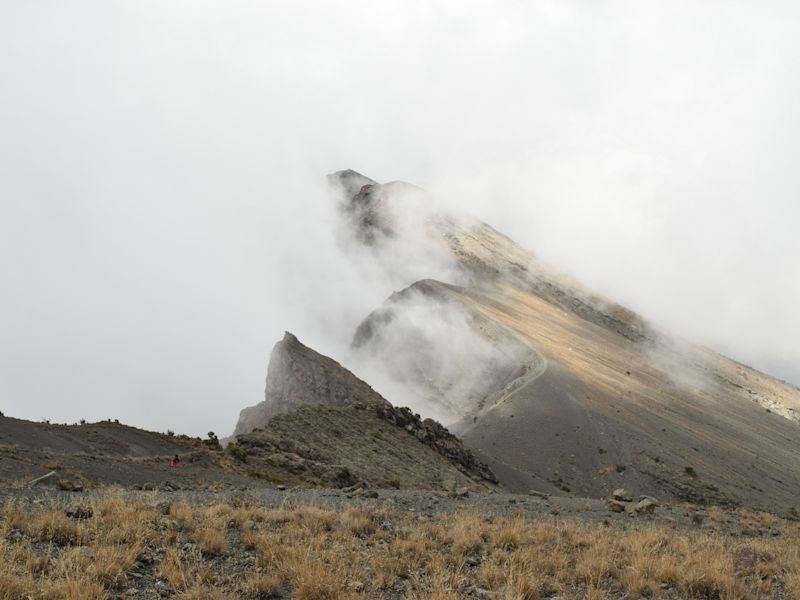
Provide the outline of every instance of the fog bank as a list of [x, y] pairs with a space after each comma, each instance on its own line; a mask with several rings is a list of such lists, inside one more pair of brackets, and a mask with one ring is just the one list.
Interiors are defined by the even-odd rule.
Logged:
[[513, 2], [234, 2], [10, 2], [0, 5], [0, 283], [0, 411], [24, 418], [62, 421], [111, 418], [154, 429], [198, 433], [231, 431], [239, 409], [261, 399], [269, 350], [287, 328], [320, 352], [343, 357], [356, 325], [402, 283], [356, 261], [341, 248], [335, 207], [325, 187], [325, 173], [351, 167], [381, 182], [400, 179], [428, 188], [446, 207], [476, 215], [604, 295], [626, 304], [673, 332], [800, 385], [800, 280], [798, 276], [798, 87], [800, 9], [793, 3], [761, 3]]

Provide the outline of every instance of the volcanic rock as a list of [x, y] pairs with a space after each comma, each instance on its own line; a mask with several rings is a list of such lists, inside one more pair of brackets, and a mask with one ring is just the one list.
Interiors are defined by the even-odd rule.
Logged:
[[292, 411], [300, 407], [317, 405], [344, 406], [352, 404], [390, 406], [388, 402], [369, 386], [335, 361], [318, 353], [304, 345], [291, 333], [286, 332], [284, 338], [274, 346], [269, 362], [264, 401], [254, 406], [242, 410], [234, 432], [234, 437], [265, 425], [274, 416]]

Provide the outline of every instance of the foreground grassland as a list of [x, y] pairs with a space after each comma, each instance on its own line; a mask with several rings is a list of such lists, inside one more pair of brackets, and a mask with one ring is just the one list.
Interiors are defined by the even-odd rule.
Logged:
[[[308, 505], [267, 508], [242, 500], [196, 506], [180, 499], [167, 502], [146, 495], [133, 499], [120, 493], [105, 493], [78, 500], [7, 501], [0, 517], [0, 599], [77, 599], [174, 597], [187, 599], [272, 598], [323, 600], [354, 598], [402, 598], [448, 600], [463, 598], [498, 598], [524, 600], [543, 598], [800, 598], [800, 526], [765, 514], [710, 511], [705, 522], [694, 527], [676, 527], [660, 520], [566, 520], [554, 515], [533, 518], [511, 513], [500, 517], [457, 509], [430, 516], [362, 502], [338, 510]], [[736, 536], [723, 524], [736, 523]], [[767, 525], [771, 534], [745, 533], [763, 531]]]

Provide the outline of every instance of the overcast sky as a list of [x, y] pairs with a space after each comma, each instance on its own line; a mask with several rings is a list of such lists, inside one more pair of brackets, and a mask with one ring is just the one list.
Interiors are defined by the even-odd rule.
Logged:
[[793, 2], [363, 1], [65, 1], [7, 0], [0, 3], [0, 411], [23, 418], [61, 421], [113, 418], [157, 430], [230, 433], [241, 408], [261, 400], [269, 351], [286, 328], [326, 353], [342, 352], [356, 323], [393, 291], [385, 282], [370, 281], [336, 250], [333, 207], [321, 184], [326, 173], [350, 167], [380, 181], [403, 179], [431, 189], [447, 204], [480, 217], [592, 287], [680, 334], [800, 385], [800, 149], [800, 8]]

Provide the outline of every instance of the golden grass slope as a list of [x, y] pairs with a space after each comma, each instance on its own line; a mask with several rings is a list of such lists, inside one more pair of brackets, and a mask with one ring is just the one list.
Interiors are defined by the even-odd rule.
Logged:
[[[510, 515], [502, 516], [458, 511], [428, 516], [375, 505], [355, 505], [336, 510], [308, 504], [271, 508], [240, 502], [197, 505], [182, 501], [159, 503], [145, 494], [135, 498], [109, 493], [96, 496], [83, 507], [92, 509], [93, 517], [80, 519], [66, 517], [63, 504], [54, 500], [32, 505], [8, 502], [0, 520], [0, 597], [71, 600], [113, 597], [157, 597], [162, 591], [178, 598], [296, 598], [300, 600], [394, 598], [454, 600], [470, 597], [523, 599], [554, 598], [716, 598], [727, 600], [750, 598], [800, 598], [800, 525], [763, 514], [712, 509], [705, 525], [678, 529], [666, 518], [626, 525]], [[746, 535], [768, 525], [773, 536]], [[740, 536], [730, 536], [731, 522]]]

